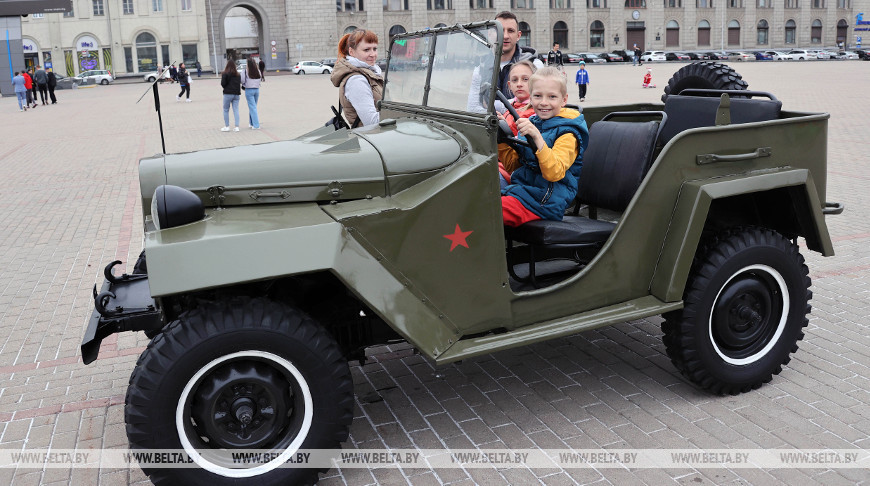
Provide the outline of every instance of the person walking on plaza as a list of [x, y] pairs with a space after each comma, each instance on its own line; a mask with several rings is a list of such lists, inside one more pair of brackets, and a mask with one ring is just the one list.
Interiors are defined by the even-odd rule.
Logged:
[[49, 68], [47, 74], [47, 85], [49, 96], [51, 100], [51, 104], [56, 104], [57, 102], [56, 95], [55, 97], [54, 91], [57, 85], [57, 78], [53, 71], [53, 69]]
[[576, 74], [575, 81], [578, 86], [579, 92], [579, 97], [581, 102], [585, 101], [585, 97], [587, 90], [587, 86], [590, 82], [588, 71], [585, 70], [585, 61], [579, 61], [579, 69]]
[[181, 96], [186, 93], [186, 102], [190, 102], [190, 77], [185, 67], [185, 64], [182, 62], [179, 66], [177, 74], [177, 79], [181, 87], [181, 91], [176, 97], [176, 101], [181, 101]]
[[202, 71], [202, 67], [200, 62], [196, 60], [195, 65], [197, 72], [197, 77], [201, 77]]
[[28, 92], [26, 86], [25, 77], [19, 72], [15, 72], [12, 82], [13, 84], [15, 94], [16, 94], [19, 106], [19, 111], [23, 112], [27, 110], [28, 106], [26, 93]]
[[174, 64], [172, 64], [169, 69], [170, 77], [170, 84], [175, 81], [177, 81], [177, 69]]
[[260, 58], [258, 62], [258, 67], [261, 77], [261, 81], [264, 82], [265, 80], [265, 74], [266, 66], [264, 61]]
[[241, 73], [241, 79], [242, 87], [245, 91], [245, 95], [249, 111], [249, 128], [256, 130], [260, 130], [260, 125], [258, 115], [258, 108], [257, 108], [259, 97], [261, 78], [261, 74], [253, 58], [249, 57], [247, 60], [247, 69]]
[[229, 111], [231, 105], [234, 113], [235, 127], [233, 131], [239, 132], [239, 105], [241, 89], [241, 77], [237, 70], [235, 60], [229, 59], [221, 77], [221, 85], [223, 89], [223, 118], [226, 125], [220, 130], [225, 132], [230, 131], [229, 120]]
[[32, 95], [32, 99], [34, 107], [37, 105], [37, 84], [35, 76], [35, 68], [31, 67], [28, 72], [30, 77], [32, 81], [31, 86]]
[[43, 105], [47, 105], [47, 85], [48, 81], [46, 72], [40, 67], [42, 66], [37, 66], [37, 69], [34, 75], [34, 79], [37, 85], [41, 101]]
[[548, 52], [547, 59], [547, 65], [555, 67], [564, 73], [564, 66], [563, 62], [562, 53], [560, 50], [560, 43], [554, 43], [552, 50]]
[[636, 59], [637, 59], [638, 65], [642, 65], [642, 56], [641, 58], [642, 53], [640, 48], [635, 44], [634, 50]]
[[632, 49], [631, 51], [632, 61], [632, 65], [636, 67], [638, 60], [639, 55], [638, 57], [637, 51], [638, 49], [637, 44], [634, 44]]
[[26, 103], [28, 107], [34, 108], [37, 106], [35, 102], [32, 97], [33, 82], [31, 77], [26, 71], [22, 71], [21, 74], [25, 80], [26, 94], [25, 92], [26, 98]]

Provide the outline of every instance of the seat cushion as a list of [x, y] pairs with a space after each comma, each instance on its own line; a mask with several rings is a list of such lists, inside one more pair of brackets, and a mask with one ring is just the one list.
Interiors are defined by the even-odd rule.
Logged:
[[513, 229], [510, 236], [512, 240], [534, 245], [580, 245], [602, 243], [608, 239], [616, 224], [614, 223], [577, 216], [565, 216], [562, 221], [538, 220], [526, 223]]

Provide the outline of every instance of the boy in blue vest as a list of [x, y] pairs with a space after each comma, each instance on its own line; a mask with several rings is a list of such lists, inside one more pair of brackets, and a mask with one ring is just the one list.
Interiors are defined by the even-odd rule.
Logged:
[[583, 115], [576, 110], [565, 108], [568, 98], [566, 76], [555, 67], [546, 67], [538, 70], [530, 79], [530, 103], [536, 114], [529, 118], [516, 120], [520, 138], [534, 140], [538, 152], [523, 146], [514, 148], [507, 144], [499, 144], [499, 158], [511, 174], [511, 184], [502, 190], [503, 221], [506, 226], [517, 227], [527, 222], [540, 219], [561, 220], [568, 205], [575, 197], [582, 164], [582, 154], [588, 143], [588, 130]]

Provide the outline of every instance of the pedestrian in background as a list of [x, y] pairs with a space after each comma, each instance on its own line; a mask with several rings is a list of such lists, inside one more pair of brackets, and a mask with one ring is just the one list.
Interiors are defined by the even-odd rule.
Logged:
[[195, 65], [197, 72], [197, 77], [201, 77], [202, 72], [202, 68], [200, 62], [198, 61], [196, 61]]
[[48, 80], [47, 84], [50, 100], [51, 98], [51, 104], [56, 104], [57, 102], [56, 95], [55, 97], [54, 91], [57, 85], [57, 78], [52, 69], [49, 67], [47, 74], [47, 80]]
[[225, 124], [221, 131], [230, 131], [229, 122], [229, 111], [231, 105], [234, 113], [235, 127], [233, 131], [239, 132], [239, 105], [241, 89], [241, 77], [237, 69], [234, 59], [229, 59], [225, 68], [222, 73], [221, 81], [221, 85], [223, 89], [223, 116]]
[[265, 74], [266, 66], [264, 61], [260, 58], [258, 64], [259, 71], [261, 76], [261, 81], [264, 82], [265, 80]]
[[262, 76], [256, 63], [250, 56], [247, 60], [247, 67], [245, 71], [241, 73], [241, 77], [242, 89], [245, 90], [245, 95], [249, 111], [249, 128], [256, 130], [260, 130], [260, 125], [258, 115], [258, 104], [260, 89], [260, 85]]
[[634, 44], [632, 49], [631, 51], [632, 61], [632, 65], [636, 67], [638, 60], [638, 56], [637, 51], [638, 49], [637, 44]]
[[172, 64], [169, 69], [170, 77], [170, 84], [175, 81], [177, 81], [177, 69], [174, 64]]
[[190, 102], [190, 77], [185, 67], [185, 64], [182, 62], [179, 66], [177, 74], [177, 79], [181, 87], [181, 92], [176, 96], [176, 100], [181, 102], [181, 96], [186, 93], [186, 102]]
[[587, 90], [587, 85], [590, 84], [589, 76], [588, 71], [585, 70], [585, 61], [579, 61], [579, 69], [576, 74], [575, 81], [578, 86], [579, 92], [579, 97], [581, 102], [585, 101], [585, 97]]
[[25, 81], [26, 93], [26, 106], [35, 108], [37, 106], [33, 100], [32, 95], [33, 82], [31, 77], [26, 71], [22, 71], [21, 75], [22, 75]]
[[27, 98], [27, 91], [25, 79], [20, 72], [15, 72], [12, 82], [14, 87], [14, 91], [17, 97], [18, 102], [19, 106], [19, 110], [22, 112], [26, 111], [28, 107]]
[[32, 81], [31, 86], [33, 105], [36, 106], [37, 104], [37, 83], [35, 77], [35, 68], [31, 67], [29, 70], [29, 75]]
[[638, 65], [642, 65], [642, 53], [640, 48], [635, 44], [635, 50], [634, 48], [635, 56], [637, 59]]
[[564, 73], [564, 66], [561, 52], [559, 43], [554, 43], [552, 50], [548, 52], [547, 59], [547, 65], [556, 67]]
[[47, 105], [47, 85], [48, 81], [46, 73], [41, 67], [42, 66], [37, 66], [34, 76], [34, 79], [37, 85], [41, 101], [43, 105]]

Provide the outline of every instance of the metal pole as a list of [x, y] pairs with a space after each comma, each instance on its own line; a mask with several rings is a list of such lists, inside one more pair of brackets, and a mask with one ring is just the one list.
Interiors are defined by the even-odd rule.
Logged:
[[214, 19], [211, 4], [211, 0], [208, 0], [208, 4], [209, 16], [211, 17], [212, 31], [212, 39], [213, 61], [213, 69], [216, 76], [218, 72], [217, 67], [217, 56], [215, 40], [216, 34], [216, 26], [214, 22]]
[[725, 49], [725, 27], [726, 13], [726, 9], [722, 8], [722, 4], [727, 0], [720, 0], [722, 3], [719, 8], [723, 11], [722, 15], [721, 36], [721, 43], [722, 47], [721, 48], [724, 53]]

